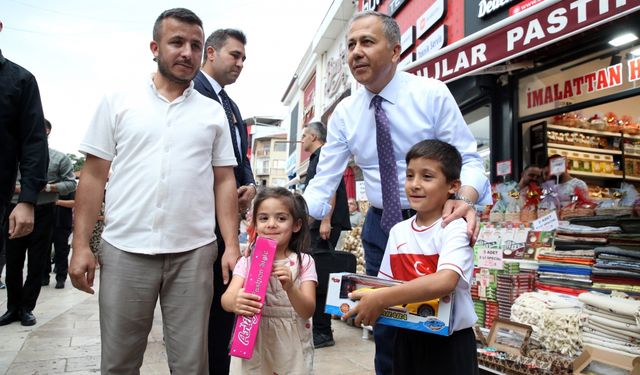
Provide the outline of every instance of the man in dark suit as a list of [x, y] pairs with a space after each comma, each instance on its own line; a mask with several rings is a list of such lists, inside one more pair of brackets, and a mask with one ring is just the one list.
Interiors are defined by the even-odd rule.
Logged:
[[[237, 165], [234, 170], [238, 189], [238, 200], [240, 211], [243, 213], [247, 211], [256, 192], [255, 183], [249, 160], [247, 156], [248, 138], [247, 130], [237, 105], [228, 96], [224, 90], [224, 86], [235, 83], [241, 72], [245, 58], [245, 50], [246, 38], [242, 31], [233, 29], [219, 29], [212, 33], [205, 42], [205, 55], [202, 69], [194, 79], [194, 88], [202, 94], [215, 100], [223, 106], [229, 122]], [[216, 233], [219, 240], [219, 255], [214, 267], [214, 294], [209, 321], [209, 372], [216, 375], [229, 373], [230, 358], [228, 354], [228, 347], [233, 327], [234, 315], [223, 310], [220, 303], [220, 299], [228, 284], [233, 270], [222, 270], [220, 260], [225, 248], [221, 236], [216, 228]]]

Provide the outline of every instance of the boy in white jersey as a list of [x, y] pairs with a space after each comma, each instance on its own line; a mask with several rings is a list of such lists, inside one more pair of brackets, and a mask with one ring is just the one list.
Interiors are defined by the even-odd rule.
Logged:
[[475, 338], [472, 327], [477, 319], [470, 294], [470, 282], [473, 270], [473, 254], [466, 231], [466, 222], [462, 219], [455, 220], [445, 227], [441, 226], [443, 206], [448, 199], [455, 194], [460, 186], [461, 157], [456, 148], [447, 143], [436, 140], [424, 140], [413, 146], [406, 155], [407, 164], [405, 190], [412, 209], [416, 210], [415, 216], [396, 225], [391, 229], [385, 253], [377, 277], [406, 281], [402, 284], [378, 290], [374, 293], [353, 291], [349, 298], [360, 299], [359, 304], [342, 318], [346, 319], [355, 315], [355, 324], [373, 325], [386, 307], [430, 300], [446, 296], [454, 292], [452, 331], [451, 336], [443, 336], [405, 329], [398, 329], [395, 341], [393, 357], [393, 374], [456, 374], [467, 375], [478, 374]]

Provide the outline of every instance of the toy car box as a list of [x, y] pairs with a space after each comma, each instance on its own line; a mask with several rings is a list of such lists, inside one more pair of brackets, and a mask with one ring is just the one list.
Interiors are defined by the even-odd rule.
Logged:
[[[398, 306], [393, 306], [384, 310], [376, 323], [440, 335], [447, 336], [451, 334], [450, 326], [452, 318], [453, 300], [452, 294], [439, 299]], [[403, 282], [399, 281], [388, 280], [370, 276], [344, 272], [342, 273], [330, 273], [329, 280], [325, 313], [339, 316], [343, 316], [352, 308], [357, 305], [358, 301], [349, 298], [348, 293], [357, 290], [370, 290], [374, 293], [377, 288], [389, 287]]]

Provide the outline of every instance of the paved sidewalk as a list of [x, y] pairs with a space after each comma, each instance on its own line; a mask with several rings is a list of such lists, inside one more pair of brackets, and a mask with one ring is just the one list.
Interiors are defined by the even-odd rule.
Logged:
[[[97, 295], [89, 295], [73, 289], [69, 280], [65, 289], [54, 289], [55, 280], [53, 274], [51, 286], [43, 287], [34, 313], [37, 319], [37, 325], [30, 327], [24, 327], [17, 322], [0, 328], [0, 374], [20, 375], [25, 374], [99, 374], [100, 352], [100, 334]], [[351, 327], [340, 321], [333, 320], [335, 346], [316, 350], [314, 367], [317, 374], [337, 374], [360, 375], [374, 374], [373, 362], [374, 346], [372, 339], [362, 339], [362, 329]], [[141, 372], [145, 375], [169, 375], [164, 346], [162, 342], [162, 323], [158, 308], [157, 310]], [[6, 290], [0, 290], [0, 315], [6, 311]]]

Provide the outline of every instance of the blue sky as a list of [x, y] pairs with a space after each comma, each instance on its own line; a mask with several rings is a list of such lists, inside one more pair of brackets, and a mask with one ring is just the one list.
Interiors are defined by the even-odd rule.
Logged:
[[280, 101], [292, 76], [333, 0], [237, 0], [233, 1], [211, 0], [176, 1], [156, 0], [101, 1], [85, 0], [0, 0], [0, 18], [4, 24], [4, 30], [0, 34], [0, 48], [4, 56], [32, 72], [39, 83], [45, 115], [53, 124], [50, 146], [66, 153], [75, 152], [93, 115], [98, 102], [104, 93], [135, 80], [142, 81], [156, 68], [149, 47], [153, 22], [163, 10], [175, 7], [189, 8], [202, 18], [206, 36], [218, 28], [230, 27], [242, 29], [247, 36], [247, 60], [239, 80], [226, 91], [238, 104], [244, 117], [255, 116], [284, 116], [286, 112]]

